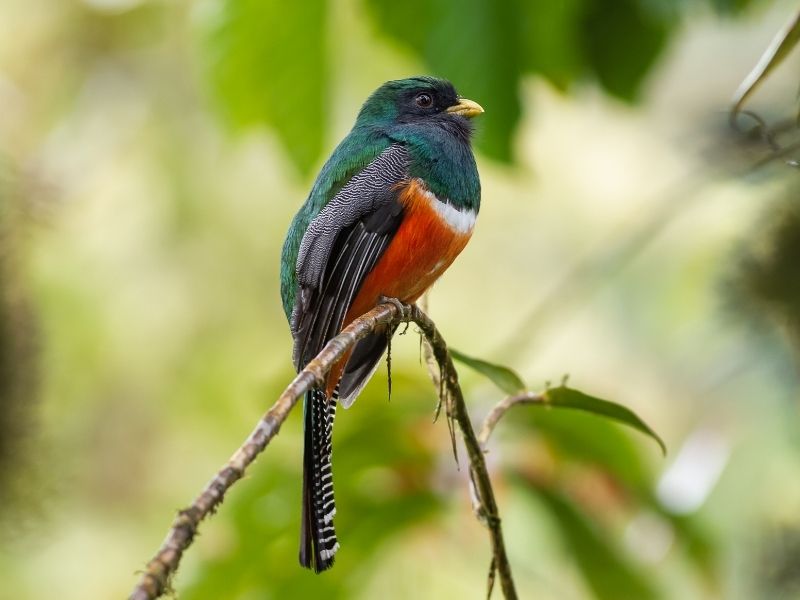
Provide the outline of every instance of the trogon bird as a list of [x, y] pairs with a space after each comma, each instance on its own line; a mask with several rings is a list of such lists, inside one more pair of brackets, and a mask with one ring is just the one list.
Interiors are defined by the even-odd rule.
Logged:
[[[470, 143], [472, 132], [470, 119], [484, 111], [477, 103], [459, 96], [450, 81], [422, 76], [386, 82], [366, 100], [352, 129], [323, 166], [306, 201], [292, 221], [282, 252], [281, 295], [294, 340], [293, 361], [298, 372], [343, 328], [387, 297], [413, 304], [443, 273], [469, 241], [479, 209], [480, 183]], [[299, 558], [301, 565], [319, 572], [332, 567], [339, 546], [333, 525], [335, 511], [331, 465], [331, 435], [337, 400], [347, 409], [377, 368], [392, 331], [376, 331], [362, 340], [330, 372], [324, 387], [307, 392], [304, 402], [304, 449], [301, 536]]]

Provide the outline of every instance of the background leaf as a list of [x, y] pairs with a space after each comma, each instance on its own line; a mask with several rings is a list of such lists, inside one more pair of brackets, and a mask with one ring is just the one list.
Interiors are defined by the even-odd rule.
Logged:
[[[800, 529], [795, 502], [798, 447], [796, 354], [786, 340], [752, 335], [740, 312], [727, 313], [720, 282], [735, 275], [741, 242], [760, 273], [748, 286], [750, 305], [767, 326], [796, 329], [784, 307], [795, 306], [792, 236], [756, 219], [797, 197], [794, 173], [733, 177], [723, 157], [740, 145], [718, 135], [730, 94], [797, 7], [761, 2], [735, 23], [719, 20], [706, 3], [647, 0], [328, 2], [287, 3], [227, 0], [192, 2], [77, 2], [6, 0], [0, 12], [0, 153], [21, 167], [5, 188], [27, 213], [10, 222], [8, 195], [0, 197], [0, 219], [10, 237], [0, 240], [0, 369], [15, 376], [0, 380], [0, 447], [16, 442], [0, 495], [19, 490], [14, 507], [6, 506], [0, 567], [6, 597], [75, 599], [126, 597], [141, 566], [162, 541], [172, 510], [189, 502], [293, 376], [290, 333], [278, 300], [278, 258], [287, 226], [309, 188], [293, 171], [310, 173], [350, 124], [367, 94], [382, 81], [426, 71], [447, 77], [491, 112], [476, 121], [485, 201], [480, 232], [434, 292], [438, 324], [457, 347], [501, 349], [478, 354], [540, 380], [553, 371], [581, 372], [587, 391], [603, 389], [609, 399], [633, 398], [678, 445], [683, 434], [712, 426], [731, 448], [729, 463], [695, 512], [675, 516], [660, 504], [657, 485], [665, 465], [628, 425], [585, 410], [516, 409], [497, 430], [490, 450], [520, 598], [638, 597], [642, 577], [669, 598], [787, 597], [796, 552], [780, 544], [765, 554], [764, 533], [775, 527]], [[443, 423], [431, 424], [429, 409], [436, 396], [410, 336], [397, 338], [393, 402], [386, 403], [386, 373], [382, 367], [352, 409], [337, 415], [334, 467], [342, 548], [337, 567], [320, 578], [297, 567], [302, 438], [300, 408], [197, 538], [173, 584], [181, 598], [472, 598], [486, 588], [486, 533], [473, 518]], [[797, 88], [790, 55], [757, 96], [769, 112]], [[467, 402], [475, 418], [502, 394], [460, 365]], [[497, 168], [484, 159], [516, 156], [526, 169]], [[543, 305], [553, 306], [530, 328], [523, 317]], [[731, 13], [748, 0], [711, 0]], [[522, 472], [526, 480], [528, 501], [510, 479]], [[643, 104], [621, 108], [607, 91]], [[491, 318], [475, 319], [475, 307], [490, 307]], [[511, 331], [525, 340], [508, 351]], [[669, 68], [658, 68], [671, 42]], [[640, 93], [651, 80], [657, 95]]]
[[587, 395], [582, 392], [563, 386], [548, 389], [545, 394], [549, 404], [557, 407], [574, 409], [584, 411], [612, 419], [629, 426], [647, 435], [657, 442], [664, 454], [666, 454], [666, 446], [660, 436], [656, 433], [634, 413], [629, 409], [619, 404]]
[[505, 417], [502, 427], [512, 433], [514, 442], [519, 444], [538, 440], [545, 443], [547, 453], [561, 459], [570, 464], [580, 464], [592, 468], [599, 468], [611, 475], [631, 492], [640, 497], [649, 496], [653, 483], [651, 471], [639, 444], [635, 443], [629, 431], [612, 420], [597, 419], [594, 415], [580, 411], [562, 410], [539, 410], [534, 406], [529, 406]]
[[596, 597], [601, 600], [617, 600], [626, 599], [647, 600], [660, 597], [646, 576], [611, 543], [612, 536], [607, 532], [600, 531], [597, 525], [585, 517], [572, 501], [558, 491], [526, 482], [518, 477], [517, 482], [528, 494], [535, 493], [535, 498], [541, 502], [554, 519], [569, 556], [574, 559], [582, 575]]
[[522, 28], [521, 47], [524, 68], [528, 71], [540, 74], [561, 90], [565, 90], [582, 73], [583, 65], [581, 53], [580, 33], [581, 12], [585, 6], [583, 0], [563, 0], [558, 2], [520, 2], [519, 7], [521, 14], [517, 24]]
[[672, 24], [665, 9], [659, 10], [654, 8], [654, 4], [637, 0], [615, 0], [610, 2], [596, 1], [590, 3], [581, 23], [581, 36], [584, 59], [605, 90], [616, 96], [629, 101], [636, 99], [643, 80], [665, 47]]
[[453, 359], [466, 365], [490, 379], [496, 385], [503, 391], [510, 395], [521, 392], [525, 389], [525, 385], [519, 375], [509, 368], [482, 360], [468, 356], [455, 349], [450, 346], [449, 350]]
[[322, 0], [285, 3], [278, 0], [230, 0], [222, 3], [219, 13], [209, 22], [205, 42], [208, 77], [223, 111], [232, 125], [237, 128], [256, 125], [268, 125], [274, 129], [293, 162], [304, 173], [309, 173], [320, 157], [327, 121], [324, 103], [328, 72], [325, 60], [327, 3]]
[[456, 3], [445, 0], [409, 0], [402, 2], [385, 2], [381, 0], [367, 0], [368, 5], [381, 28], [399, 43], [412, 49], [427, 65], [433, 74], [450, 79], [462, 95], [480, 103], [486, 111], [478, 125], [477, 144], [481, 151], [493, 158], [509, 162], [512, 156], [511, 147], [512, 134], [521, 114], [518, 86], [522, 75], [522, 51], [520, 40], [519, 13], [517, 3], [507, 0], [465, 0]]

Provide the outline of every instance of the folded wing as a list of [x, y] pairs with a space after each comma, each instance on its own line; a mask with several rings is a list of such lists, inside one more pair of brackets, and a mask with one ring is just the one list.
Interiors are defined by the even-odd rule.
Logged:
[[294, 340], [294, 359], [297, 369], [301, 368], [320, 352], [326, 342], [340, 332], [346, 313], [365, 278], [374, 267], [394, 236], [403, 217], [403, 208], [398, 199], [398, 189], [408, 178], [409, 155], [404, 146], [396, 144], [388, 147], [339, 191], [311, 222], [301, 242], [297, 264], [298, 287], [291, 323]]

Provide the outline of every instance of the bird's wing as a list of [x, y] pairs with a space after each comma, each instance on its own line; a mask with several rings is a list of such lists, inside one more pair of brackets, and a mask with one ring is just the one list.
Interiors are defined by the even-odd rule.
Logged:
[[346, 313], [366, 276], [373, 268], [391, 241], [402, 219], [403, 208], [398, 199], [398, 184], [408, 179], [409, 155], [404, 146], [395, 144], [388, 147], [341, 189], [310, 223], [301, 241], [296, 268], [298, 285], [291, 321], [291, 326], [294, 339], [294, 362], [299, 369], [318, 354], [326, 342], [339, 333]]

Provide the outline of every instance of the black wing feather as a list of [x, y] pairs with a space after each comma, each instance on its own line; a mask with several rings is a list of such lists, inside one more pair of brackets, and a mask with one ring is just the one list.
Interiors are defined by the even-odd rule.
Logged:
[[334, 246], [335, 257], [330, 270], [324, 277], [324, 286], [320, 292], [311, 293], [307, 309], [299, 316], [295, 338], [297, 356], [301, 365], [305, 365], [318, 354], [327, 342], [341, 330], [345, 315], [364, 280], [374, 267], [391, 241], [402, 217], [401, 210], [394, 216], [389, 215], [394, 225], [382, 233], [370, 232], [363, 221], [359, 221], [348, 231], [342, 232], [343, 241]]

